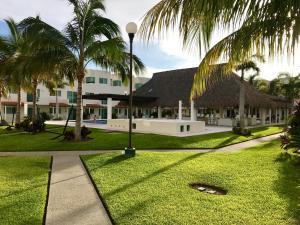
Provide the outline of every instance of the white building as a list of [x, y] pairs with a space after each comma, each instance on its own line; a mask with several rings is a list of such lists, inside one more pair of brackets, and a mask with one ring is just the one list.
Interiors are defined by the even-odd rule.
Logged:
[[[123, 84], [121, 79], [115, 74], [103, 71], [95, 70], [87, 70], [83, 86], [83, 95], [88, 95], [104, 93], [107, 94], [124, 94], [129, 93], [129, 85]], [[76, 107], [77, 87], [76, 81], [74, 87], [68, 86], [62, 89], [57, 89], [57, 96], [59, 108], [59, 117], [62, 119], [67, 119], [72, 105]], [[37, 93], [38, 98], [37, 105], [40, 113], [44, 112], [48, 114], [53, 118], [56, 116], [56, 94], [51, 94], [49, 90], [43, 85], [39, 83]], [[99, 102], [84, 100], [83, 105], [84, 119], [107, 119], [107, 106], [106, 108], [107, 101], [99, 101]], [[1, 115], [3, 119], [10, 123], [12, 122], [16, 110], [17, 100], [17, 93], [10, 93], [8, 97], [2, 99]], [[22, 91], [21, 96], [21, 119], [25, 116], [30, 116], [32, 112], [32, 94]], [[134, 90], [140, 87], [149, 80], [149, 78], [141, 77], [134, 77], [133, 82], [133, 90]], [[113, 116], [120, 118], [127, 116], [127, 108], [113, 107]], [[75, 110], [73, 110], [69, 119], [75, 119]], [[113, 106], [117, 106], [118, 102], [113, 102]]]

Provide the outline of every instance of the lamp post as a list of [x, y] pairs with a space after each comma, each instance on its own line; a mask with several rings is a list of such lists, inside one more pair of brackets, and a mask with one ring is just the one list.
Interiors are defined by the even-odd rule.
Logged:
[[135, 35], [137, 31], [137, 25], [133, 22], [131, 22], [127, 24], [126, 29], [127, 32], [129, 37], [130, 43], [130, 72], [129, 77], [130, 75], [130, 80], [129, 107], [129, 144], [127, 148], [125, 148], [125, 155], [132, 156], [136, 155], [135, 154], [135, 148], [132, 147], [132, 104], [133, 100], [132, 85], [132, 75], [133, 67], [132, 58], [133, 40]]

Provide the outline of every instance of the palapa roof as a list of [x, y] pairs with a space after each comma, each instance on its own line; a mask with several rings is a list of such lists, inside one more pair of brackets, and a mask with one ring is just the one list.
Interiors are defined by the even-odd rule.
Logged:
[[[194, 76], [198, 68], [189, 68], [185, 69], [175, 70], [157, 73], [154, 74], [152, 79], [145, 84], [134, 93], [135, 95], [148, 97], [152, 96], [157, 98], [154, 102], [139, 104], [139, 106], [150, 107], [158, 106], [165, 107], [178, 107], [178, 101], [182, 99], [183, 106], [188, 107], [190, 106], [190, 94], [194, 80]], [[209, 108], [232, 107], [236, 107], [239, 105], [240, 77], [236, 74], [232, 72], [232, 73], [216, 83], [203, 93], [203, 95], [194, 99], [195, 105], [197, 107]], [[245, 81], [245, 105], [253, 107], [263, 107], [267, 108], [282, 107], [286, 105], [286, 101], [281, 98], [265, 94], [259, 91]], [[218, 65], [214, 70], [211, 79], [215, 76], [221, 77], [222, 69], [222, 65]]]

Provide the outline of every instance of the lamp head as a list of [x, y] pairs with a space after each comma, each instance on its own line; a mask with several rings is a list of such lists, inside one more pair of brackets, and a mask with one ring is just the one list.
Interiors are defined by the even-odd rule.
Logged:
[[136, 23], [132, 22], [131, 22], [127, 24], [126, 27], [126, 32], [129, 34], [136, 34], [137, 32], [137, 27]]

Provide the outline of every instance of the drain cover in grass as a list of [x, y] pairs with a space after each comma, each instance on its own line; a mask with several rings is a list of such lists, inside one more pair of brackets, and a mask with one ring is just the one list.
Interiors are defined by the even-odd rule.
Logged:
[[226, 195], [227, 193], [227, 191], [219, 187], [218, 187], [211, 185], [204, 184], [198, 183], [190, 183], [189, 185], [190, 187], [199, 191], [202, 192], [209, 194], [222, 195]]

